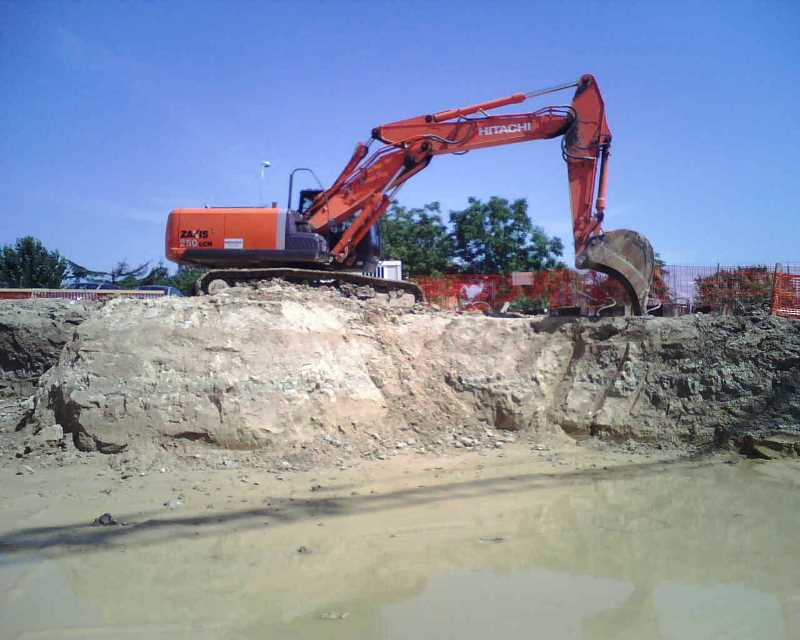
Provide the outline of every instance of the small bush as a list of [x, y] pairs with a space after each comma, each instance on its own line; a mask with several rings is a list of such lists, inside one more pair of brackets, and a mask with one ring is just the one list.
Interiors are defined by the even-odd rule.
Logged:
[[514, 312], [529, 315], [537, 315], [546, 314], [549, 310], [549, 306], [548, 301], [544, 298], [531, 298], [526, 296], [522, 296], [515, 299], [510, 305], [508, 310]]

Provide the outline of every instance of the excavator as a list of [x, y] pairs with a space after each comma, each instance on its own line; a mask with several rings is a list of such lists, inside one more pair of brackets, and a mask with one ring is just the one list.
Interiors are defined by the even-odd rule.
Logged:
[[[384, 280], [365, 275], [381, 256], [378, 223], [405, 182], [427, 167], [435, 155], [461, 154], [478, 149], [560, 137], [562, 157], [567, 164], [576, 268], [600, 271], [620, 282], [628, 295], [630, 311], [637, 316], [647, 312], [647, 300], [655, 265], [653, 248], [645, 237], [631, 230], [603, 231], [611, 140], [604, 102], [595, 78], [587, 74], [575, 82], [384, 124], [373, 129], [369, 143], [359, 143], [340, 175], [328, 188], [300, 190], [298, 209], [292, 209], [292, 179], [297, 169], [291, 173], [287, 207], [223, 207], [174, 209], [169, 215], [166, 232], [166, 257], [179, 264], [210, 269], [197, 283], [198, 292], [207, 292], [218, 280], [228, 285], [275, 278], [296, 282], [370, 285], [380, 291], [401, 290], [425, 299], [420, 289], [413, 282]], [[490, 114], [492, 110], [574, 87], [575, 92], [570, 106], [550, 106], [525, 114]], [[372, 154], [369, 149], [376, 140], [380, 145]]]

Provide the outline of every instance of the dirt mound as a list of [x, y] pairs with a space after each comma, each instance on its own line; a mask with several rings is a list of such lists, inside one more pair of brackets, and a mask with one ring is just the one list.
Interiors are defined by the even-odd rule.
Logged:
[[382, 457], [404, 449], [427, 451], [451, 447], [499, 447], [518, 432], [554, 437], [599, 435], [613, 440], [706, 444], [756, 428], [770, 429], [800, 422], [800, 324], [764, 316], [742, 318], [693, 316], [680, 319], [647, 318], [587, 320], [496, 318], [435, 312], [418, 306], [396, 307], [385, 295], [365, 300], [343, 297], [339, 291], [272, 283], [254, 289], [236, 288], [203, 298], [110, 301], [79, 326], [55, 366], [41, 380], [32, 428], [59, 423], [81, 448], [115, 451], [138, 440], [190, 439], [232, 448], [264, 448], [291, 460], [324, 455]]

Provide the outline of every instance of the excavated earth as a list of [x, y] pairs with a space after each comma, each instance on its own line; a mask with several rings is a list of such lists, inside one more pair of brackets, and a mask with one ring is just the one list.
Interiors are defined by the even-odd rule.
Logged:
[[91, 308], [85, 304], [62, 300], [45, 300], [8, 301], [0, 305], [0, 392], [22, 393], [31, 389], [41, 375], [55, 363], [66, 342], [72, 339], [74, 328], [88, 317]]
[[452, 448], [495, 448], [521, 437], [540, 441], [597, 439], [657, 448], [729, 446], [760, 457], [800, 454], [800, 324], [759, 313], [733, 317], [694, 315], [675, 319], [645, 318], [564, 319], [543, 317], [505, 318], [447, 313], [357, 288], [343, 291], [270, 282], [251, 288], [232, 288], [207, 297], [142, 300], [118, 299], [91, 308], [69, 303], [7, 303], [0, 306], [0, 362], [4, 384], [42, 375], [14, 428], [20, 435], [53, 439], [62, 433], [80, 449], [110, 453], [192, 445], [227, 450], [249, 450], [296, 469], [349, 458], [381, 459], [408, 450], [437, 453]]

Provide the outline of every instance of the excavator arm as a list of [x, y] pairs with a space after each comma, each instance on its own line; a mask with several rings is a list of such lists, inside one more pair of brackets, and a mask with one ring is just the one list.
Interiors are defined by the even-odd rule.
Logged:
[[[603, 232], [611, 135], [606, 119], [603, 100], [593, 75], [584, 75], [578, 82], [536, 92], [520, 93], [470, 106], [385, 124], [373, 130], [370, 144], [359, 144], [344, 170], [330, 188], [319, 193], [306, 215], [312, 229], [323, 233], [335, 226], [347, 226], [330, 252], [339, 263], [348, 264], [353, 258], [353, 250], [387, 210], [396, 191], [411, 177], [425, 168], [435, 155], [466, 153], [471, 150], [562, 136], [562, 155], [567, 164], [576, 262], [576, 267], [601, 271], [619, 280], [629, 294], [633, 313], [644, 313], [654, 267], [653, 252], [649, 242], [636, 232], [625, 230]], [[529, 98], [572, 87], [577, 87], [571, 106], [548, 107], [531, 113], [508, 115], [489, 115], [490, 110], [523, 102]], [[376, 140], [385, 144], [370, 156], [369, 145]]]

